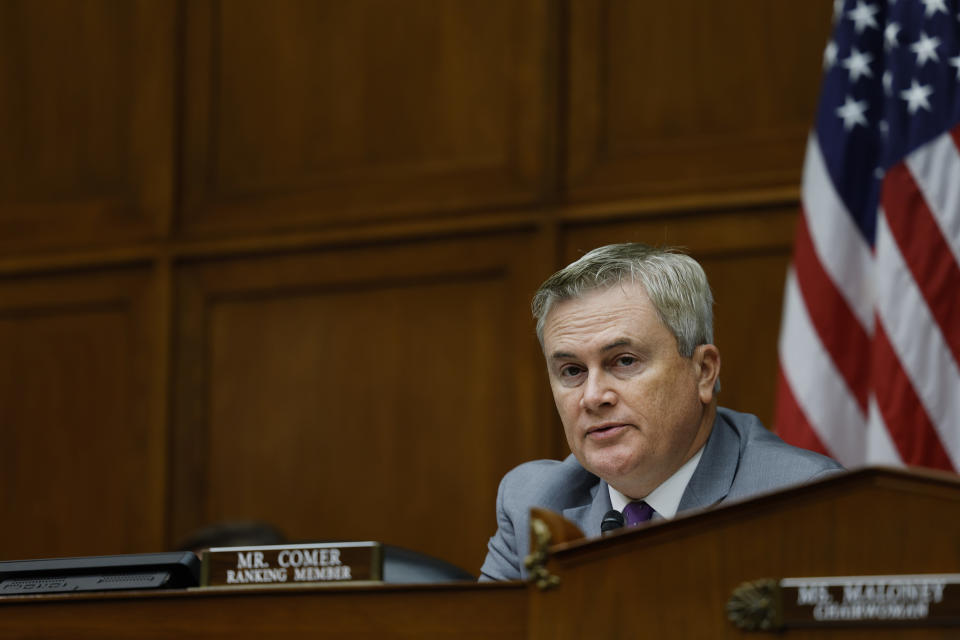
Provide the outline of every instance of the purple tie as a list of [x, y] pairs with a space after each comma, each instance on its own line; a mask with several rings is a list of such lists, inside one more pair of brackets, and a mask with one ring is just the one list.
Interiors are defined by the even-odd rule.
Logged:
[[644, 522], [650, 520], [654, 512], [653, 508], [643, 501], [630, 502], [624, 509], [623, 512], [627, 526], [632, 527]]

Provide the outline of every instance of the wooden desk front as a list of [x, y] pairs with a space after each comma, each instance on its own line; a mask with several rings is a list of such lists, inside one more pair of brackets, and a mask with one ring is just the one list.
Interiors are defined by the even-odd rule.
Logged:
[[286, 587], [247, 589], [197, 589], [151, 593], [137, 592], [0, 597], [0, 638], [128, 639], [133, 638], [229, 638], [238, 640], [271, 638], [390, 639], [521, 639], [527, 637], [527, 587], [520, 583], [486, 584], [458, 583], [442, 585], [348, 585], [324, 587]]

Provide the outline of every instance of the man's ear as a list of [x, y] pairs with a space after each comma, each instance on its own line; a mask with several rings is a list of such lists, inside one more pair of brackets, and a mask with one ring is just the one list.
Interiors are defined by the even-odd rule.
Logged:
[[699, 397], [703, 404], [708, 404], [715, 398], [715, 386], [719, 376], [721, 365], [721, 358], [718, 348], [712, 344], [704, 344], [696, 347], [693, 356], [698, 378], [697, 382]]

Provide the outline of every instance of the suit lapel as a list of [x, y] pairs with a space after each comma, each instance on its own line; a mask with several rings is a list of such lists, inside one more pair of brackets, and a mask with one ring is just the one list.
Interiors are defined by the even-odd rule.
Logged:
[[730, 490], [740, 459], [740, 439], [736, 431], [725, 423], [718, 412], [715, 418], [711, 432], [698, 465], [680, 501], [679, 511], [712, 506], [726, 497]]
[[[740, 436], [717, 412], [711, 432], [698, 465], [680, 501], [679, 511], [712, 506], [724, 499], [730, 491], [740, 460]], [[599, 536], [602, 517], [612, 508], [607, 482], [600, 480], [591, 488], [590, 502], [561, 510], [563, 517], [577, 525], [587, 537]]]
[[587, 537], [595, 537], [601, 535], [600, 527], [603, 516], [612, 508], [607, 483], [600, 479], [591, 490], [591, 501], [586, 504], [562, 510], [563, 517], [577, 525]]

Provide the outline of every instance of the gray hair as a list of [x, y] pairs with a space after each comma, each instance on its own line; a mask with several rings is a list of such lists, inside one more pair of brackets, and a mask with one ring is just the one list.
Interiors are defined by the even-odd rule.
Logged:
[[692, 258], [672, 248], [657, 248], [639, 243], [623, 243], [604, 246], [594, 249], [548, 278], [537, 291], [532, 300], [532, 309], [536, 322], [537, 336], [542, 347], [545, 319], [554, 304], [564, 300], [577, 298], [590, 291], [615, 285], [625, 281], [642, 284], [663, 323], [675, 337], [680, 355], [687, 358], [691, 357], [696, 346], [713, 342], [713, 296], [701, 265]]

